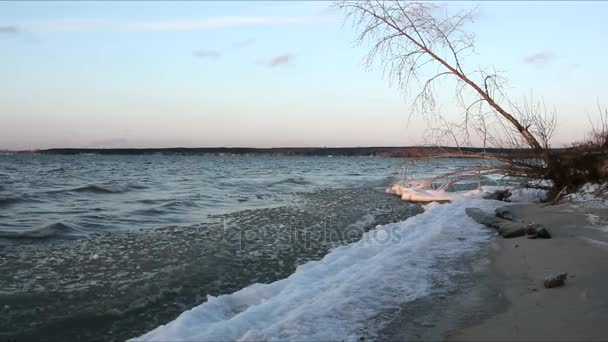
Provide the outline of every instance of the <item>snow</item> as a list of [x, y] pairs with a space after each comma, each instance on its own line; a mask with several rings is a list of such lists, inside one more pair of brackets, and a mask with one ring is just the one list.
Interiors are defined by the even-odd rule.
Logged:
[[430, 210], [442, 204], [438, 202], [429, 202], [431, 203], [424, 204], [423, 203], [422, 208], [426, 211]]
[[[516, 188], [510, 190], [512, 195], [508, 198], [512, 202], [538, 202], [545, 198], [548, 192], [545, 190], [530, 188]], [[484, 187], [484, 190], [489, 191], [494, 191], [488, 187]]]
[[387, 193], [391, 193], [401, 197], [402, 200], [410, 202], [422, 202], [445, 201], [449, 201], [453, 199], [456, 195], [455, 193], [451, 193], [443, 191], [433, 190], [427, 190], [416, 186], [408, 187], [398, 184], [396, 184], [387, 189]]
[[[456, 192], [450, 192], [443, 190], [433, 190], [423, 189], [415, 185], [406, 186], [399, 184], [395, 184], [388, 188], [385, 192], [399, 196], [402, 200], [410, 202], [442, 202], [451, 201], [458, 198], [474, 196], [479, 196], [491, 193], [497, 190], [504, 190], [506, 187], [490, 186], [482, 186], [480, 190], [475, 190]], [[546, 191], [542, 190], [525, 188], [511, 189], [512, 196], [509, 199], [516, 202], [531, 202], [538, 201], [545, 196]]]
[[[454, 286], [448, 279], [451, 273], [459, 270], [445, 270], [438, 272], [434, 266], [439, 261], [449, 260], [476, 251], [492, 237], [492, 232], [469, 218], [463, 210], [468, 207], [478, 207], [490, 212], [504, 202], [479, 199], [479, 192], [469, 192], [450, 196], [451, 203], [428, 205], [424, 213], [411, 217], [405, 221], [377, 227], [363, 235], [360, 241], [333, 249], [321, 260], [302, 264], [290, 277], [268, 284], [254, 284], [231, 294], [208, 297], [206, 302], [183, 313], [173, 321], [155, 329], [133, 340], [157, 341], [168, 340], [355, 340], [364, 335], [370, 338], [382, 325], [377, 318], [389, 310], [437, 291], [437, 278], [445, 286]], [[428, 198], [441, 198], [430, 192]]]
[[599, 230], [603, 232], [608, 233], [608, 226], [607, 222], [602, 221], [601, 217], [597, 215], [590, 213], [586, 213], [587, 220], [590, 224], [590, 227]]
[[589, 213], [587, 213], [586, 216], [587, 216], [587, 220], [590, 224], [595, 226], [600, 224], [600, 217], [597, 215]]
[[565, 196], [565, 199], [569, 200], [576, 203], [587, 207], [606, 208], [608, 207], [608, 183], [601, 184], [587, 183], [580, 188], [577, 192]]

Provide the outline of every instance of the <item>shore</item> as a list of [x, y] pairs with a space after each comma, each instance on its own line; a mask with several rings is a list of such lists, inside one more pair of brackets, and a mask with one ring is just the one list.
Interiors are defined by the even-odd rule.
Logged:
[[[606, 340], [608, 336], [608, 253], [608, 209], [588, 208], [570, 204], [563, 204], [555, 206], [542, 206], [538, 204], [522, 204], [509, 207], [516, 220], [544, 225], [552, 235], [551, 239], [528, 239], [524, 237], [509, 239], [497, 238], [495, 254], [489, 267], [489, 277], [485, 283], [495, 290], [488, 292], [496, 298], [487, 298], [485, 308], [490, 312], [494, 307], [494, 312], [469, 322], [459, 329], [444, 334], [446, 340], [461, 341], [518, 340], [522, 341], [539, 340]], [[564, 287], [545, 289], [542, 281], [548, 276], [563, 272], [569, 273]], [[504, 301], [504, 306], [496, 304]]]
[[[108, 235], [84, 240], [57, 242], [44, 249], [34, 244], [0, 248], [0, 268], [14, 276], [1, 280], [0, 309], [7, 318], [0, 326], [0, 337], [19, 340], [84, 338], [90, 340], [123, 340], [139, 335], [175, 318], [186, 310], [205, 301], [201, 293], [216, 295], [237, 291], [254, 282], [268, 283], [294, 273], [296, 264], [266, 254], [242, 255], [230, 249], [236, 236], [227, 236], [225, 243], [209, 245], [205, 243], [214, 226], [168, 227], [141, 234]], [[428, 281], [447, 290], [405, 302], [400, 310], [383, 313], [377, 320], [391, 322], [379, 334], [377, 340], [446, 340], [450, 341], [559, 340], [607, 340], [608, 331], [608, 298], [608, 210], [573, 205], [543, 206], [536, 204], [516, 204], [507, 206], [515, 220], [543, 224], [552, 235], [552, 239], [502, 238], [489, 236], [495, 232], [491, 227], [480, 244], [481, 249], [469, 255], [439, 260], [435, 276]], [[456, 210], [448, 205], [437, 208], [462, 217], [447, 221], [448, 228], [439, 236], [448, 242], [472, 240], [464, 214], [465, 203]], [[408, 232], [418, 227], [420, 234], [440, 224], [434, 218], [442, 216], [427, 215], [402, 230]], [[545, 277], [564, 272], [569, 274], [564, 287], [545, 289], [542, 284]], [[275, 221], [282, 218], [288, 222], [298, 212], [264, 208], [264, 216]], [[406, 260], [413, 264], [423, 263], [430, 254], [415, 261], [410, 254], [397, 254], [384, 260]], [[394, 216], [377, 219], [376, 223], [398, 222], [406, 212], [397, 211]], [[416, 268], [411, 268], [402, 279], [395, 280], [393, 284], [403, 284], [403, 279], [417, 279]], [[233, 220], [249, 221], [259, 216], [260, 211], [253, 211], [243, 217], [236, 215]], [[316, 261], [328, 252], [324, 249], [307, 250]], [[497, 203], [477, 199], [477, 204], [494, 208]], [[373, 292], [369, 287], [351, 299]], [[404, 293], [405, 287], [389, 293]], [[351, 284], [351, 288], [362, 289], [358, 284]], [[326, 203], [310, 209], [315, 212]], [[437, 243], [436, 248], [442, 249], [445, 245]], [[403, 263], [394, 267], [403, 270]], [[461, 244], [451, 250], [460, 250]]]
[[[457, 281], [461, 286], [444, 296], [432, 296], [404, 305], [380, 335], [382, 340], [463, 341], [567, 341], [607, 340], [608, 336], [608, 283], [608, 209], [597, 209], [568, 204], [545, 206], [530, 203], [510, 205], [510, 210], [516, 220], [544, 225], [552, 235], [552, 239], [528, 239], [524, 237], [505, 239], [499, 236], [471, 262], [470, 273]], [[544, 278], [564, 272], [569, 273], [564, 287], [546, 289], [543, 285]]]

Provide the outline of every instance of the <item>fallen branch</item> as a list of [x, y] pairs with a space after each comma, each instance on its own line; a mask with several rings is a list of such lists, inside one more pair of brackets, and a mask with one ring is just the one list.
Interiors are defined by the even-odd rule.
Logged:
[[567, 189], [567, 186], [564, 186], [559, 192], [554, 199], [550, 202], [543, 205], [544, 206], [554, 205], [558, 203], [563, 197], [563, 195]]
[[451, 172], [445, 173], [439, 175], [426, 180], [420, 184], [419, 188], [423, 189], [427, 189], [431, 185], [438, 180], [465, 173], [476, 172], [491, 170], [496, 170], [499, 168], [496, 166], [488, 166], [486, 167], [476, 167], [460, 169]]

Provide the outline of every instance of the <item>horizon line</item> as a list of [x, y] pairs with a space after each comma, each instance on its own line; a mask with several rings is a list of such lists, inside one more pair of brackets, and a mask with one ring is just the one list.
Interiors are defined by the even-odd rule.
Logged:
[[[525, 149], [529, 149], [526, 147], [519, 148], [507, 147], [494, 147], [472, 146], [461, 147], [455, 146], [431, 145], [404, 145], [400, 146], [390, 145], [370, 145], [368, 146], [284, 146], [264, 147], [238, 146], [228, 147], [230, 146], [192, 147], [177, 146], [169, 147], [58, 147], [27, 149], [0, 149], [0, 151], [7, 152], [33, 152], [57, 150], [173, 150], [177, 149], [192, 150], [219, 150], [223, 149], [232, 150], [242, 149], [255, 150], [272, 150], [291, 149], [295, 150], [310, 149], [367, 149], [382, 148], [386, 149], [409, 148], [439, 148], [462, 149], [484, 149], [493, 150], [500, 149], [504, 150]], [[559, 147], [548, 148], [551, 149], [563, 149]]]

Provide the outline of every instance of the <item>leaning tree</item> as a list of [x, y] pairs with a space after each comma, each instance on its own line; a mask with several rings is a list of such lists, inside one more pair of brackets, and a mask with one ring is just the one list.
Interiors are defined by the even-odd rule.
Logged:
[[[578, 170], [571, 159], [556, 153], [549, 148], [549, 141], [556, 125], [555, 116], [547, 110], [542, 101], [536, 101], [532, 98], [517, 102], [511, 101], [505, 94], [505, 79], [493, 68], [469, 70], [464, 62], [474, 49], [475, 35], [466, 29], [466, 25], [473, 21], [477, 9], [448, 11], [443, 4], [424, 2], [354, 0], [336, 2], [336, 6], [343, 11], [359, 30], [357, 41], [362, 44], [371, 44], [366, 61], [369, 66], [378, 61], [383, 67], [385, 74], [412, 99], [412, 113], [422, 115], [431, 125], [431, 132], [436, 141], [446, 137], [458, 148], [458, 152], [444, 153], [442, 157], [477, 157], [494, 162], [486, 165], [456, 170], [429, 180], [426, 185], [441, 178], [454, 177], [449, 183], [485, 174], [496, 174], [540, 180], [551, 180], [554, 196], [566, 190], [573, 190], [586, 181], [587, 170]], [[461, 108], [461, 114], [457, 120], [449, 120], [437, 110], [437, 82], [446, 80], [452, 85]], [[460, 146], [471, 146], [473, 139], [487, 147], [501, 148], [502, 153], [463, 153]]]

